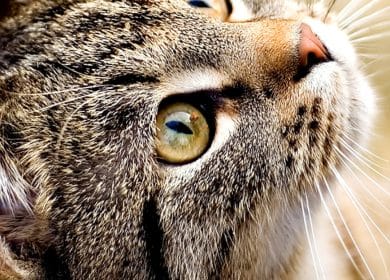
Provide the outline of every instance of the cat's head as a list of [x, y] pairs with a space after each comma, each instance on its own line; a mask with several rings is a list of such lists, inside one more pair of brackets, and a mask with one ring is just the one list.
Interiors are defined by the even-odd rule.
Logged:
[[[329, 180], [344, 150], [342, 142], [359, 142], [358, 128], [365, 127], [373, 104], [371, 89], [359, 71], [354, 52], [346, 36], [333, 25], [326, 25], [317, 19], [302, 17], [302, 11], [297, 10], [284, 19], [283, 2], [262, 1], [253, 6], [260, 7], [247, 22], [222, 22], [203, 15], [182, 1], [139, 0], [135, 1], [42, 1], [34, 2], [14, 17], [4, 19], [0, 26], [0, 97], [1, 103], [0, 184], [3, 215], [29, 208], [40, 219], [48, 222], [48, 229], [54, 237], [53, 245], [55, 258], [51, 256], [43, 263], [60, 271], [76, 278], [141, 277], [204, 278], [219, 275], [232, 275], [255, 270], [264, 275], [283, 268], [290, 260], [302, 230], [301, 197], [316, 198], [324, 180]], [[225, 11], [236, 9], [234, 5]]]

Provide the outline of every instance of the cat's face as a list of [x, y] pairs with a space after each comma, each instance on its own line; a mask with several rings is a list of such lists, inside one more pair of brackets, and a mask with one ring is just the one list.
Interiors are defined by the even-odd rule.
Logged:
[[[330, 178], [332, 168], [337, 167], [341, 142], [359, 141], [355, 128], [367, 125], [365, 117], [372, 106], [372, 92], [357, 69], [354, 53], [345, 36], [334, 26], [328, 26], [315, 19], [302, 19], [300, 10], [288, 19], [268, 19], [264, 11], [273, 11], [272, 17], [282, 17], [273, 12], [283, 2], [259, 2], [261, 19], [238, 23], [224, 23], [202, 15], [182, 1], [68, 1], [56, 7], [43, 1], [35, 4], [32, 15], [26, 15], [23, 24], [4, 21], [0, 46], [0, 80], [2, 148], [11, 164], [4, 163], [4, 181], [15, 185], [14, 192], [23, 197], [25, 188], [37, 214], [48, 220], [55, 240], [58, 270], [77, 278], [140, 277], [204, 278], [219, 275], [232, 275], [243, 270], [265, 275], [283, 268], [277, 263], [287, 263], [295, 250], [294, 242], [301, 233], [300, 197], [315, 197], [322, 181]], [[315, 64], [302, 75], [300, 71], [302, 21], [307, 22], [330, 54], [326, 61]], [[22, 205], [14, 196], [8, 206]]]

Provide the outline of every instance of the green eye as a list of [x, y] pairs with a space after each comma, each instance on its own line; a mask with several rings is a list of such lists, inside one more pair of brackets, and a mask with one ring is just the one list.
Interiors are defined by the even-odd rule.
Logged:
[[203, 154], [207, 147], [208, 147], [210, 135], [210, 128], [205, 117], [198, 109], [191, 105], [183, 102], [178, 102], [166, 105], [160, 108], [157, 118], [157, 155], [163, 160], [170, 163], [185, 163], [194, 160]]

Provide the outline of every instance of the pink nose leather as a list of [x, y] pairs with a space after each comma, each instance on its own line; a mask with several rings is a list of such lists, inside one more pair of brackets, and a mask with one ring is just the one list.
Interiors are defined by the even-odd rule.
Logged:
[[302, 73], [308, 73], [313, 66], [322, 62], [325, 62], [330, 60], [329, 54], [326, 48], [316, 35], [313, 32], [310, 27], [306, 24], [302, 22], [301, 26], [301, 38], [299, 46], [299, 71]]

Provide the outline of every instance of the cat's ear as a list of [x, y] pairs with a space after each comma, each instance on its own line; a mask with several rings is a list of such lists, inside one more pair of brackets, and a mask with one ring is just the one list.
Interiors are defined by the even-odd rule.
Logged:
[[31, 204], [32, 194], [32, 190], [30, 185], [26, 182], [17, 169], [14, 163], [5, 154], [0, 147], [0, 216], [9, 215], [22, 214], [20, 213], [31, 214], [32, 212]]

